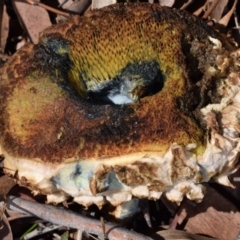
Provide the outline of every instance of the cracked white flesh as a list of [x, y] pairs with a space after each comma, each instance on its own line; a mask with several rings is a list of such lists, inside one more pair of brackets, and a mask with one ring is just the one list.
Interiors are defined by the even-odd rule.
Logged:
[[[95, 173], [103, 166], [110, 166], [114, 168], [114, 164], [131, 167], [131, 165], [137, 161], [143, 162], [146, 164], [153, 163], [160, 168], [156, 170], [159, 176], [155, 179], [165, 182], [165, 189], [171, 188], [173, 181], [178, 181], [178, 179], [172, 179], [172, 164], [174, 160], [173, 150], [179, 149], [185, 151], [182, 147], [174, 143], [165, 156], [161, 156], [157, 153], [153, 153], [146, 156], [146, 153], [134, 154], [102, 160], [95, 160], [81, 161], [72, 163], [55, 165], [48, 164], [47, 166], [39, 161], [33, 161], [25, 159], [14, 159], [6, 153], [3, 154], [9, 160], [5, 162], [5, 166], [8, 170], [9, 173], [14, 174], [17, 170], [19, 180], [24, 179], [37, 189], [44, 193], [50, 193], [51, 202], [61, 202], [63, 198], [67, 199], [67, 195], [72, 196], [75, 198], [74, 200], [86, 206], [92, 204], [84, 204], [84, 197], [88, 198], [89, 201], [100, 206], [99, 202], [104, 203], [104, 198], [116, 206], [124, 202], [131, 200], [132, 196], [155, 199], [159, 198], [162, 192], [149, 191], [148, 186], [128, 186], [120, 181], [114, 170], [107, 173], [106, 177], [101, 179], [105, 189], [94, 196], [90, 188], [90, 181], [94, 176]], [[192, 153], [192, 158], [187, 159], [183, 164], [184, 172], [185, 176], [181, 175], [181, 178], [187, 177], [195, 180], [192, 181], [198, 181], [198, 177], [200, 170]], [[56, 192], [56, 198], [54, 199], [55, 194], [53, 188]], [[59, 198], [59, 194], [62, 193], [61, 199]]]

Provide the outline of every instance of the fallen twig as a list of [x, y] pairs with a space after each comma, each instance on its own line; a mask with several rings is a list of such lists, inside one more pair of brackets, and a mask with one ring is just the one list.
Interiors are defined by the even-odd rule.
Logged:
[[191, 3], [192, 5], [193, 0], [189, 0], [183, 4], [181, 8], [182, 9], [186, 9]]
[[23, 1], [29, 4], [41, 7], [49, 11], [63, 16], [68, 17], [70, 16], [70, 14], [59, 10], [51, 7], [40, 2], [35, 0], [25, 0]]
[[65, 9], [68, 10], [69, 12], [81, 14], [91, 5], [91, 1], [89, 0], [81, 0], [79, 1], [75, 1], [68, 7]]
[[[73, 212], [69, 210], [62, 209], [58, 207], [53, 206], [44, 204], [41, 204], [25, 200], [21, 198], [13, 196], [7, 196], [7, 208], [23, 213], [33, 215], [57, 225], [63, 225], [70, 228], [79, 229], [82, 231], [89, 232], [101, 236], [102, 234], [102, 225], [100, 221], [86, 217], [87, 216], [82, 216]], [[105, 223], [105, 229], [106, 237], [110, 240], [120, 240], [118, 239], [125, 240], [151, 240], [151, 238], [129, 230], [125, 229], [113, 224], [109, 223]]]
[[105, 223], [103, 217], [100, 218], [100, 219], [102, 227], [102, 239], [104, 240], [105, 238]]
[[[70, 14], [74, 15], [77, 14], [81, 15], [91, 7], [92, 0], [77, 0], [75, 1], [74, 1], [69, 5], [68, 1], [64, 1], [59, 7], [63, 8], [62, 9]], [[59, 15], [57, 17], [57, 21], [59, 21], [66, 18], [65, 16]]]
[[0, 210], [0, 231], [3, 227], [3, 223], [2, 225], [4, 214], [4, 212], [6, 207], [6, 203], [4, 201], [3, 204]]

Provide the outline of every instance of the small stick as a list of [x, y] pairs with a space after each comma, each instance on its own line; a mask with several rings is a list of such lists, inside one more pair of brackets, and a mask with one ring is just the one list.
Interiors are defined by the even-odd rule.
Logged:
[[105, 223], [103, 217], [100, 218], [100, 219], [102, 227], [103, 239], [104, 240], [105, 240]]
[[237, 29], [238, 28], [239, 28], [238, 16], [235, 8], [234, 13], [234, 21]]
[[141, 198], [141, 203], [140, 207], [141, 205], [141, 210], [144, 218], [149, 228], [152, 228], [151, 220], [149, 211], [149, 207], [148, 200], [142, 199]]
[[92, 239], [96, 240], [100, 240], [99, 239], [95, 237], [91, 234], [87, 233], [86, 235]]
[[83, 234], [81, 230], [77, 230], [77, 232], [75, 238], [77, 240], [82, 240], [83, 236]]
[[[102, 227], [100, 221], [83, 216], [79, 215], [74, 212], [57, 207], [49, 205], [37, 203], [22, 199], [18, 197], [12, 196], [7, 196], [7, 207], [12, 210], [27, 214], [33, 215], [45, 220], [53, 223], [57, 225], [60, 225], [75, 229], [78, 229], [82, 231], [89, 232], [101, 236], [102, 234]], [[143, 235], [120, 227], [116, 225], [109, 223], [105, 224], [106, 237], [110, 240], [151, 240], [153, 239]]]
[[4, 202], [0, 210], [0, 231], [4, 226], [3, 224], [4, 212], [7, 205], [6, 202]]
[[193, 0], [188, 0], [187, 2], [182, 5], [181, 9], [183, 9], [183, 10], [187, 8], [191, 3], [192, 5]]
[[25, 0], [23, 1], [29, 4], [41, 7], [47, 10], [63, 16], [68, 17], [71, 15], [67, 13], [51, 7], [42, 3], [38, 2], [40, 1], [32, 0]]

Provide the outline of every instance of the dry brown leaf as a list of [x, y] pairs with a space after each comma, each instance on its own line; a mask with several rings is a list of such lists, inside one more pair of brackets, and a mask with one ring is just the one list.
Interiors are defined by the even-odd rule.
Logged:
[[236, 8], [236, 7], [238, 0], [235, 0], [233, 5], [231, 9], [229, 11], [223, 18], [219, 20], [219, 24], [221, 24], [225, 26], [227, 26]]
[[215, 8], [216, 7], [220, 0], [215, 0], [211, 1], [208, 1], [210, 2], [206, 5], [208, 6], [207, 9], [202, 18], [205, 19], [206, 19], [210, 16], [212, 12]]
[[2, 220], [0, 224], [1, 224], [0, 233], [1, 240], [13, 240], [13, 237], [10, 225], [7, 218], [6, 217], [4, 213], [2, 216]]
[[5, 197], [12, 188], [15, 184], [16, 185], [15, 181], [11, 178], [6, 175], [4, 175], [0, 177], [0, 201], [3, 201]]
[[14, 0], [13, 3], [14, 8], [18, 18], [23, 27], [28, 34], [29, 37], [35, 45], [38, 41], [38, 34], [46, 28], [52, 25], [47, 11], [41, 7], [28, 4], [29, 3], [19, 2]]
[[178, 224], [183, 224], [186, 222], [184, 229], [189, 232], [196, 234], [196, 233], [210, 236], [224, 240], [235, 240], [238, 235], [239, 231], [240, 221], [240, 214], [238, 210], [234, 205], [215, 190], [210, 186], [206, 195], [202, 202], [197, 204], [193, 204], [192, 202], [186, 201], [182, 204], [178, 213]]
[[229, 1], [227, 0], [220, 0], [215, 7], [212, 12], [210, 16], [211, 18], [216, 20], [217, 22], [221, 19], [224, 9], [227, 5]]
[[[162, 230], [164, 231], [159, 231], [155, 234], [152, 237], [156, 240], [160, 239], [163, 240], [177, 240], [175, 239], [182, 240], [215, 240], [212, 238], [206, 237], [193, 234], [184, 231], [176, 230]], [[158, 238], [158, 236], [160, 237], [162, 238]]]

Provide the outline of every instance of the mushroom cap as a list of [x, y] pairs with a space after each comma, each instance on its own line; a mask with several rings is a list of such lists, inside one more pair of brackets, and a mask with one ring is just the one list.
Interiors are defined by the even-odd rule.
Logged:
[[[100, 207], [109, 202], [114, 206], [126, 206], [129, 215], [136, 207], [137, 201], [129, 202], [134, 198], [158, 199], [164, 191], [169, 200], [180, 202], [186, 194], [189, 199], [200, 201], [204, 195], [204, 189], [200, 183], [212, 178], [221, 183], [230, 185], [226, 177], [238, 168], [239, 130], [239, 67], [235, 59], [238, 52], [231, 43], [198, 19], [182, 11], [161, 7], [155, 4], [117, 4], [99, 10], [95, 10], [84, 16], [75, 16], [44, 31], [41, 35], [37, 45], [27, 44], [22, 48], [9, 60], [1, 71], [0, 92], [0, 150], [4, 157], [5, 172], [16, 177], [20, 184], [29, 188], [35, 193], [47, 194], [48, 202], [61, 202], [71, 197], [77, 202], [87, 207], [95, 203]], [[119, 94], [130, 102], [117, 105], [100, 100], [107, 98], [116, 100]]]

